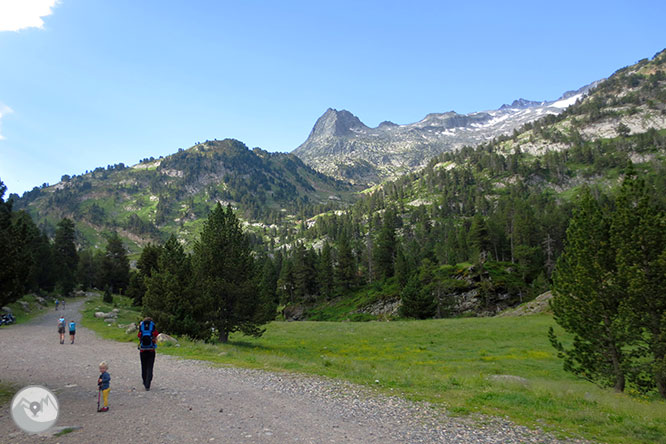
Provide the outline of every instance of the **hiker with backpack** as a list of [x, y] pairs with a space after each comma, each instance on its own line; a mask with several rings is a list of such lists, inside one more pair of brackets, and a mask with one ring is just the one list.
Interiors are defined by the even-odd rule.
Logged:
[[74, 320], [71, 320], [69, 324], [69, 331], [71, 342], [72, 345], [74, 342], [76, 331], [76, 324]]
[[157, 345], [156, 340], [158, 333], [156, 329], [154, 321], [150, 317], [146, 317], [139, 325], [139, 333], [138, 331], [140, 357], [141, 363], [143, 384], [146, 391], [149, 391], [153, 375], [153, 370]]
[[58, 320], [58, 331], [60, 338], [60, 344], [64, 344], [65, 326], [65, 321], [66, 323], [64, 316], [60, 316]]

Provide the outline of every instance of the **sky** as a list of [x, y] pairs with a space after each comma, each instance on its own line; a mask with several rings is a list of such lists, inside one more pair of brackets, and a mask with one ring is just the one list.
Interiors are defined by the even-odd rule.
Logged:
[[464, 113], [493, 109], [517, 99], [548, 100], [610, 75], [618, 69], [654, 55], [666, 47], [666, 3], [662, 0], [553, 1], [363, 1], [153, 0], [0, 0], [0, 178], [12, 193], [20, 194], [44, 183], [56, 184], [64, 174], [73, 175], [120, 162], [130, 166], [147, 157], [167, 155], [205, 140], [232, 138], [269, 151], [290, 152], [305, 141], [318, 117], [329, 108], [349, 110], [372, 128], [386, 119], [401, 124], [420, 121], [427, 113], [453, 111]]

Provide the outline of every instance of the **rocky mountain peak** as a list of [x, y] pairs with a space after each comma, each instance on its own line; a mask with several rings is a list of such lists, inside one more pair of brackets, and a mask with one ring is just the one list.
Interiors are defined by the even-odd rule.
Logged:
[[533, 101], [522, 98], [519, 99], [515, 100], [509, 105], [505, 104], [500, 107], [500, 110], [509, 109], [523, 109], [535, 106], [541, 105], [545, 102]]
[[330, 108], [317, 120], [309, 137], [319, 137], [334, 136], [336, 137], [349, 135], [356, 129], [368, 129], [368, 127], [364, 124], [353, 114], [346, 110], [337, 110]]

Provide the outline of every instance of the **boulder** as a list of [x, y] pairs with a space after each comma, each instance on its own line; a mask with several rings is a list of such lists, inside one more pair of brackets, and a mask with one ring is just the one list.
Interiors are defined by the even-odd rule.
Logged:
[[21, 306], [24, 311], [29, 311], [30, 309], [29, 303], [24, 301], [17, 301], [17, 303]]
[[12, 309], [11, 308], [7, 306], [3, 306], [1, 310], [6, 313], [10, 313], [10, 314], [12, 313]]
[[174, 344], [178, 342], [176, 339], [166, 334], [162, 333], [159, 333], [157, 337], [157, 343], [174, 343]]
[[104, 321], [106, 323], [113, 323], [117, 320], [115, 318], [111, 317], [107, 318], [105, 318]]
[[128, 333], [132, 333], [136, 331], [137, 331], [137, 327], [135, 323], [130, 323], [132, 324], [129, 324], [125, 331], [125, 333], [130, 334]]
[[295, 321], [304, 320], [305, 310], [303, 306], [296, 304], [285, 306], [283, 310], [283, 315], [286, 321]]
[[112, 313], [115, 313], [117, 315], [118, 314], [120, 310], [118, 308], [114, 308], [112, 311]]
[[104, 318], [104, 319], [108, 318], [112, 318], [113, 321], [115, 321], [116, 316], [117, 318], [118, 313], [113, 311], [106, 313], [99, 311], [97, 313], [96, 311], [94, 316], [97, 318]]
[[39, 305], [46, 306], [48, 305], [47, 300], [40, 296], [36, 296], [35, 299]]
[[548, 291], [538, 296], [533, 300], [526, 303], [522, 304], [515, 308], [503, 311], [496, 316], [502, 317], [514, 317], [544, 313], [550, 311], [550, 301], [553, 297], [552, 292]]

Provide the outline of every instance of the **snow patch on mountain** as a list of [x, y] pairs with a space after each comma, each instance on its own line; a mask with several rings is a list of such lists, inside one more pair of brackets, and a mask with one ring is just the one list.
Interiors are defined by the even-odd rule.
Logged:
[[568, 106], [572, 105], [577, 102], [576, 101], [584, 96], [583, 94], [577, 94], [575, 95], [565, 99], [559, 100], [549, 105], [549, 106], [557, 108], [561, 108], [563, 109], [568, 107]]

